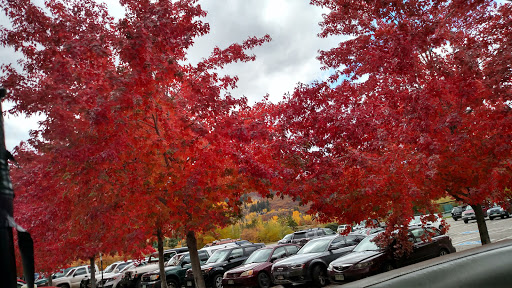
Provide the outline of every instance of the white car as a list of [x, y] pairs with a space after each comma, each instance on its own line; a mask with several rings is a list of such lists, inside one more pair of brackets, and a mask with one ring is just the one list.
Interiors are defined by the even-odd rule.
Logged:
[[[129, 261], [125, 262], [121, 262], [121, 265], [115, 265], [120, 269], [115, 268], [112, 272], [108, 273], [104, 272], [102, 276], [101, 274], [98, 282], [100, 282], [101, 281], [102, 285], [98, 287], [111, 288], [116, 288], [122, 277], [125, 271], [134, 267], [134, 262], [132, 261]], [[126, 265], [122, 265], [124, 263], [129, 263]], [[106, 268], [105, 271], [109, 271]]]
[[[52, 280], [52, 285], [63, 288], [79, 288], [82, 280], [87, 277], [90, 277], [91, 271], [89, 264], [88, 265], [80, 266], [73, 270], [71, 270], [63, 277], [57, 278]], [[99, 271], [97, 265], [95, 265], [95, 271]], [[95, 272], [96, 278], [99, 272]]]
[[[444, 227], [442, 223], [442, 218], [441, 218], [437, 215], [434, 214], [435, 218], [436, 216], [436, 220], [435, 222], [427, 221], [425, 224], [426, 227], [434, 227], [440, 230], [442, 230]], [[422, 226], [421, 217], [431, 216], [429, 215], [417, 215], [419, 216], [414, 216], [414, 218], [410, 220], [409, 226]]]

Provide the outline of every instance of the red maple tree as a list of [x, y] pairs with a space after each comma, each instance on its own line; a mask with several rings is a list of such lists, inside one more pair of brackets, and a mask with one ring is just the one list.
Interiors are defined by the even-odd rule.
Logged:
[[[237, 99], [224, 91], [236, 85], [237, 77], [221, 76], [217, 72], [229, 63], [255, 59], [245, 52], [270, 40], [269, 36], [248, 39], [241, 44], [234, 44], [224, 49], [216, 48], [211, 55], [195, 65], [187, 63], [187, 51], [195, 38], [208, 33], [209, 25], [198, 20], [206, 15], [196, 1], [121, 1], [127, 15], [117, 21], [108, 16], [107, 8], [93, 1], [48, 1], [44, 10], [26, 1], [1, 1], [2, 6], [13, 23], [13, 28], [2, 30], [2, 43], [23, 52], [22, 71], [6, 65], [1, 81], [10, 91], [9, 97], [15, 104], [10, 113], [43, 113], [46, 117], [28, 141], [16, 150], [22, 170], [12, 169], [18, 195], [16, 204], [23, 217], [20, 222], [40, 237], [35, 245], [45, 252], [37, 257], [48, 257], [48, 271], [77, 258], [92, 258], [99, 253], [133, 253], [143, 251], [148, 239], [157, 239], [160, 256], [163, 252], [162, 238], [167, 235], [186, 235], [197, 285], [203, 284], [195, 244], [195, 233], [209, 230], [229, 223], [239, 214], [242, 195], [248, 191], [267, 193], [272, 172], [265, 167], [266, 155], [254, 141], [266, 142], [265, 125], [257, 119], [244, 98]], [[163, 258], [159, 256], [162, 285], [166, 288]], [[42, 221], [35, 221], [40, 213], [45, 213]]]
[[296, 168], [292, 181], [297, 184], [287, 192], [313, 204], [312, 209], [322, 217], [350, 223], [368, 218], [387, 218], [388, 234], [397, 227], [406, 227], [416, 208], [423, 212], [438, 213], [432, 201], [447, 195], [471, 205], [476, 212], [482, 244], [490, 242], [480, 206], [484, 201], [499, 202], [507, 200], [511, 176], [511, 78], [512, 8], [510, 2], [499, 5], [492, 1], [346, 1], [312, 0], [313, 4], [329, 10], [321, 24], [321, 38], [333, 35], [351, 35], [350, 39], [327, 51], [321, 51], [319, 59], [332, 74], [328, 81], [298, 86], [294, 93], [283, 102], [279, 114], [282, 134], [291, 141], [295, 158], [289, 157]]

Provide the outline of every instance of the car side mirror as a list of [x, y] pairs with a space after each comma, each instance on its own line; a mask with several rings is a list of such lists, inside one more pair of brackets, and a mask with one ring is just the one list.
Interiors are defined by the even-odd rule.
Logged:
[[328, 249], [328, 251], [331, 251], [339, 249], [341, 247], [335, 246], [330, 246]]
[[119, 269], [115, 268], [117, 269], [114, 269], [114, 273], [119, 273]]

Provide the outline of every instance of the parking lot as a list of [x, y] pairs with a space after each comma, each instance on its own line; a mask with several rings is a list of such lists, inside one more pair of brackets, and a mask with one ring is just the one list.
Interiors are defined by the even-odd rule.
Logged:
[[[447, 234], [452, 238], [452, 243], [458, 252], [476, 247], [481, 246], [480, 238], [476, 221], [473, 220], [466, 224], [461, 220], [455, 221], [451, 218], [446, 219], [447, 223], [450, 227]], [[494, 242], [506, 239], [512, 239], [512, 218], [503, 219], [500, 218], [492, 220], [487, 219], [486, 222], [491, 240], [491, 242]], [[332, 284], [325, 287], [339, 287], [339, 284]], [[293, 286], [299, 288], [304, 288], [309, 287], [308, 285]], [[272, 288], [279, 288], [283, 287], [279, 285]]]
[[[450, 226], [447, 234], [451, 237], [454, 247], [459, 251], [473, 248], [481, 245], [479, 234], [476, 221], [473, 220], [466, 224], [461, 220], [455, 221], [451, 218], [447, 218], [447, 222]], [[512, 239], [512, 218], [500, 219], [502, 218], [498, 218], [491, 221], [487, 218], [486, 222], [491, 242], [494, 242], [506, 239]]]

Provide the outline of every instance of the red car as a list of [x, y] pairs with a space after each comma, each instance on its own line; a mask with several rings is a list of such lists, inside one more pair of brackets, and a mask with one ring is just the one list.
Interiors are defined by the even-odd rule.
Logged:
[[[392, 248], [380, 248], [372, 241], [379, 233], [373, 234], [367, 237], [356, 246], [352, 252], [333, 261], [329, 266], [327, 270], [330, 280], [335, 282], [356, 280], [376, 274], [422, 261], [443, 255], [456, 252], [449, 237], [440, 233], [437, 229], [428, 227], [424, 228], [419, 227], [409, 228], [409, 240], [413, 242], [413, 251], [408, 255], [397, 259], [393, 256], [393, 252]], [[427, 230], [431, 236], [432, 241], [428, 242], [421, 239]]]
[[268, 247], [262, 248], [252, 253], [251, 255], [242, 265], [227, 271], [224, 275], [222, 283], [224, 287], [252, 287], [267, 288], [272, 286], [271, 273], [271, 266], [277, 261], [286, 257], [296, 254], [300, 247], [300, 246], [293, 244], [283, 244], [273, 247]]

